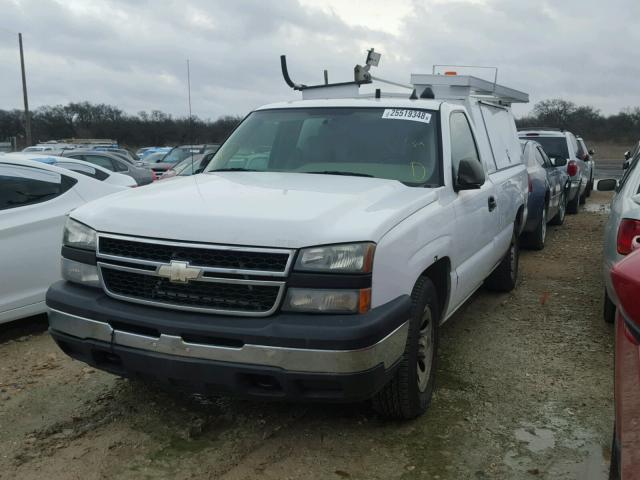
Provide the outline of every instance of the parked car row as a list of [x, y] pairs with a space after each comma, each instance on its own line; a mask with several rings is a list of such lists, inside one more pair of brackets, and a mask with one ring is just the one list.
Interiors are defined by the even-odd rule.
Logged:
[[605, 323], [615, 323], [615, 415], [612, 448], [610, 479], [635, 479], [640, 468], [640, 369], [640, 266], [640, 166], [640, 149], [638, 144], [625, 154], [622, 179], [618, 180], [612, 178], [599, 180], [595, 187], [600, 191], [614, 191], [604, 235], [603, 270], [604, 287], [603, 316]]

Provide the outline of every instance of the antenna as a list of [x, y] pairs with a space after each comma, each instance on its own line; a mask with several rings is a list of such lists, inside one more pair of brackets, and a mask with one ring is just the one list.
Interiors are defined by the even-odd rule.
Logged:
[[191, 95], [190, 72], [190, 62], [188, 57], [186, 61], [187, 67], [187, 75], [188, 97], [188, 109], [189, 113], [188, 132], [189, 139], [190, 143], [191, 163], [191, 169], [192, 175], [194, 170], [193, 147], [192, 149], [193, 143], [192, 116]]

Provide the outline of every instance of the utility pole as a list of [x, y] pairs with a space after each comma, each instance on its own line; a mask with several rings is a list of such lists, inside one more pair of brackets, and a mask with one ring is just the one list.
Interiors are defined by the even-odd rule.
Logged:
[[24, 104], [25, 122], [26, 144], [27, 147], [32, 145], [32, 140], [31, 121], [28, 103], [28, 97], [27, 93], [26, 80], [24, 59], [22, 38], [22, 34], [18, 32], [19, 45], [20, 59], [21, 65], [22, 81]]

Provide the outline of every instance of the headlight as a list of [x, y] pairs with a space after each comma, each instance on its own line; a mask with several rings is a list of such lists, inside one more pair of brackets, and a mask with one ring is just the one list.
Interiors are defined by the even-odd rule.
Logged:
[[345, 273], [370, 273], [372, 268], [375, 244], [367, 242], [359, 243], [332, 245], [302, 249], [297, 259], [295, 266], [295, 270], [306, 271], [311, 271]]
[[100, 283], [96, 266], [78, 262], [66, 258], [62, 258], [61, 270], [62, 278], [68, 281], [94, 287], [100, 287]]
[[95, 230], [94, 230], [87, 226], [68, 217], [64, 228], [63, 239], [63, 245], [75, 248], [78, 248], [88, 250], [96, 250], [97, 246], [97, 236]]
[[370, 309], [371, 297], [371, 292], [370, 288], [357, 290], [333, 290], [317, 289], [289, 288], [282, 310], [304, 312], [327, 313], [365, 313]]

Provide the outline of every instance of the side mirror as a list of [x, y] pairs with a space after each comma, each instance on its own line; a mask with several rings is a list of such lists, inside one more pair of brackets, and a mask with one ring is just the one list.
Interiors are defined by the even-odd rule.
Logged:
[[558, 167], [562, 167], [567, 165], [567, 158], [550, 157], [550, 160], [553, 166]]
[[630, 157], [630, 152], [628, 151], [627, 150], [624, 154], [625, 161], [626, 159], [627, 161]]
[[595, 150], [591, 149], [587, 152], [592, 156], [595, 155]]
[[623, 164], [622, 168], [623, 170], [627, 170], [630, 166], [630, 161], [628, 158]]
[[597, 191], [614, 191], [617, 187], [619, 182], [615, 179], [610, 178], [608, 179], [602, 179], [597, 182], [597, 186], [596, 187]]
[[458, 167], [458, 173], [456, 179], [456, 191], [464, 190], [479, 189], [485, 182], [485, 173], [480, 161], [474, 158], [465, 158], [460, 160]]

